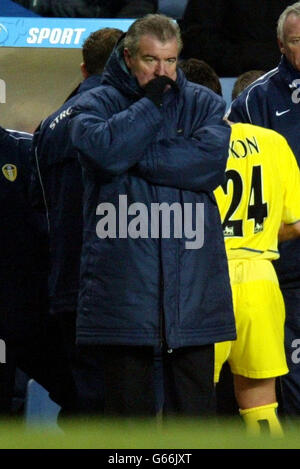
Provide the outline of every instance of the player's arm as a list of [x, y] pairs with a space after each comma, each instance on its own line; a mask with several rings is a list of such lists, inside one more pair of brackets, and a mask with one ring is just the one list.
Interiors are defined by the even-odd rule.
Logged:
[[286, 241], [300, 237], [300, 220], [295, 223], [291, 224], [288, 224], [282, 223], [278, 234], [278, 240], [280, 243]]

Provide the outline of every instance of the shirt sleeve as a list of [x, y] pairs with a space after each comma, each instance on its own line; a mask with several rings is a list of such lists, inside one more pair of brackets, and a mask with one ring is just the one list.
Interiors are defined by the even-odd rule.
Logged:
[[132, 168], [142, 157], [147, 146], [152, 143], [159, 130], [162, 118], [162, 114], [148, 98], [142, 98], [125, 109], [118, 112], [113, 102], [115, 96], [107, 94], [102, 88], [102, 93], [95, 95], [92, 91], [85, 94], [84, 100], [79, 100], [74, 108], [70, 117], [70, 130], [72, 143], [79, 152], [81, 163], [86, 166], [109, 176], [120, 175]]
[[[223, 182], [228, 154], [228, 149], [231, 130], [230, 126], [224, 121], [223, 117], [225, 105], [222, 101], [211, 100], [208, 105], [205, 118], [195, 122], [191, 136], [180, 136], [162, 140], [155, 143], [148, 148], [145, 153], [145, 157], [141, 160], [137, 166], [140, 175], [151, 183], [173, 187], [186, 190], [197, 191], [212, 191]], [[199, 101], [195, 105], [203, 108], [204, 104]]]

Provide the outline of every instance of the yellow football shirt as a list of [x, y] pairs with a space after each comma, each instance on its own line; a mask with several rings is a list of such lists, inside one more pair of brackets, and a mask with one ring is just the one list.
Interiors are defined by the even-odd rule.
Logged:
[[270, 259], [275, 259], [279, 257], [278, 248], [278, 233], [281, 222], [291, 224], [300, 220], [300, 172], [294, 155], [284, 137], [272, 130], [244, 123], [233, 124], [226, 170], [226, 181], [214, 191], [221, 215], [226, 248], [228, 259], [259, 257]]

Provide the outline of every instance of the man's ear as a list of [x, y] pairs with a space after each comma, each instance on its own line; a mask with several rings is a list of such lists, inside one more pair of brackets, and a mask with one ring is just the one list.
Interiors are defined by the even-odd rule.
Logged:
[[285, 53], [285, 50], [283, 42], [278, 38], [277, 39], [277, 40], [280, 52], [283, 54]]
[[83, 61], [80, 66], [82, 75], [84, 79], [88, 78], [89, 74], [87, 71], [86, 66], [86, 65]]
[[130, 54], [127, 48], [124, 48], [124, 60], [128, 68], [130, 69], [131, 68], [130, 64], [131, 66]]

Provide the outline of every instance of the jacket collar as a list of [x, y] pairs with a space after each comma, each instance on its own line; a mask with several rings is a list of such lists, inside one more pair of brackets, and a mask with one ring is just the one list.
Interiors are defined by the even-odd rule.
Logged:
[[80, 85], [78, 91], [79, 93], [83, 92], [100, 85], [101, 75], [99, 74], [93, 74], [86, 78]]
[[290, 89], [295, 89], [299, 87], [300, 81], [297, 83], [295, 83], [295, 80], [300, 80], [300, 72], [295, 69], [288, 61], [284, 55], [283, 55], [280, 62], [278, 67], [280, 75], [281, 75], [282, 79], [286, 82]]

